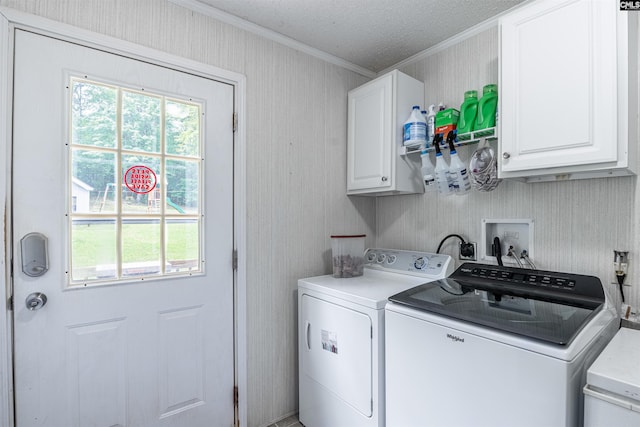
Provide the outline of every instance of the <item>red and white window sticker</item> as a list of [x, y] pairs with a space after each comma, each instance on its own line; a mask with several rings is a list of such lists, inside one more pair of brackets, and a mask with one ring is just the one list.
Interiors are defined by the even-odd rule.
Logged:
[[157, 177], [154, 171], [149, 167], [142, 165], [137, 165], [129, 168], [124, 174], [123, 181], [128, 189], [135, 193], [144, 194], [151, 192], [157, 186]]

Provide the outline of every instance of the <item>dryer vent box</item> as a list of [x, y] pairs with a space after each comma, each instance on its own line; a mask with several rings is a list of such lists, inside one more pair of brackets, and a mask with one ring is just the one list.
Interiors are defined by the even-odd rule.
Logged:
[[535, 263], [535, 254], [533, 245], [534, 229], [534, 219], [482, 219], [482, 233], [480, 247], [480, 259], [486, 262], [493, 263], [497, 263], [496, 257], [493, 254], [492, 247], [495, 237], [499, 237], [502, 253], [502, 258], [504, 265], [514, 266], [518, 266], [517, 262], [511, 257], [507, 256], [510, 246], [513, 246], [513, 250], [519, 258], [523, 250], [526, 250], [531, 260]]

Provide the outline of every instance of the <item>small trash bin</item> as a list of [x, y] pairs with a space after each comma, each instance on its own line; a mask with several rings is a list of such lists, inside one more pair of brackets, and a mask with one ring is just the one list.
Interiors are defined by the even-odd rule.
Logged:
[[332, 255], [333, 277], [340, 278], [345, 278], [363, 276], [365, 240], [366, 235], [331, 235]]

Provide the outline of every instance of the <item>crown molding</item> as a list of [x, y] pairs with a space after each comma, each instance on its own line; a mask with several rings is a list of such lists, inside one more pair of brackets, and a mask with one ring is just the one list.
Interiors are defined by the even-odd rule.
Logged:
[[457, 34], [429, 48], [415, 54], [379, 72], [378, 75], [382, 75], [392, 70], [408, 66], [420, 61], [445, 50], [463, 41], [479, 34], [491, 28], [498, 26], [499, 20], [502, 16], [511, 12], [515, 9], [519, 8], [526, 4], [530, 3], [534, 0], [527, 0], [504, 11]]
[[355, 72], [369, 78], [375, 78], [377, 73], [333, 55], [312, 47], [276, 32], [265, 28], [200, 2], [196, 0], [168, 0], [170, 2], [209, 17], [244, 30], [267, 39], [315, 57], [322, 60]]

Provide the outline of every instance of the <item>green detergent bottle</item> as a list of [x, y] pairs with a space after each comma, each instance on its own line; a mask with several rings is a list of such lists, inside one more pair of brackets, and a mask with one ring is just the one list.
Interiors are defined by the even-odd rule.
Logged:
[[478, 104], [477, 118], [475, 125], [475, 130], [480, 130], [495, 127], [495, 119], [497, 108], [498, 97], [496, 84], [488, 84], [483, 87], [483, 95]]
[[478, 109], [477, 90], [470, 90], [465, 92], [464, 96], [464, 100], [460, 107], [460, 115], [457, 128], [459, 141], [461, 139], [461, 134], [467, 133], [472, 131], [475, 129], [475, 125]]

